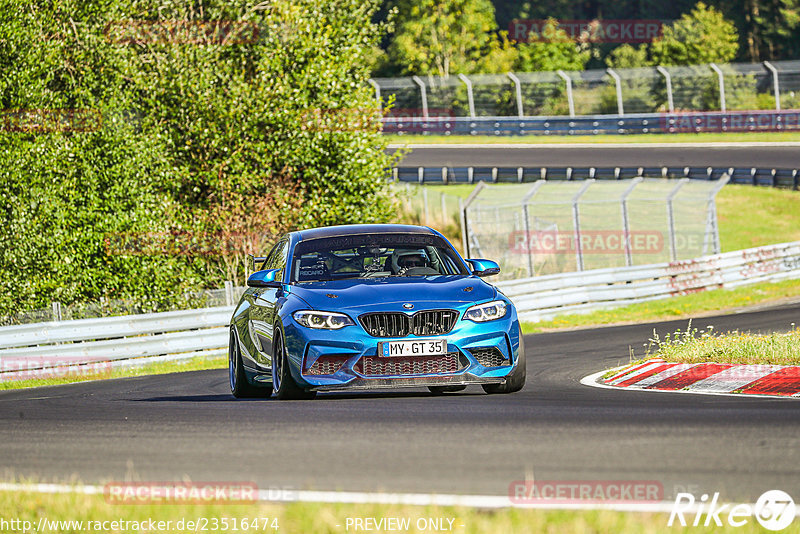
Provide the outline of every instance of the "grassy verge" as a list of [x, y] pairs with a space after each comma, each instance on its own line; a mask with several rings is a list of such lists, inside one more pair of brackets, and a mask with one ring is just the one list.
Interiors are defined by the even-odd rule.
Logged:
[[533, 333], [558, 329], [627, 323], [672, 320], [691, 317], [706, 313], [723, 311], [800, 296], [800, 280], [789, 280], [775, 283], [761, 283], [729, 290], [719, 289], [626, 306], [607, 310], [600, 310], [585, 314], [563, 315], [550, 320], [533, 323], [522, 323], [523, 333]]
[[705, 330], [699, 331], [689, 323], [686, 330], [668, 334], [662, 339], [656, 332], [650, 342], [650, 347], [646, 358], [661, 358], [669, 362], [686, 363], [701, 363], [706, 362], [742, 364], [800, 365], [800, 330], [793, 323], [792, 330], [786, 333], [773, 333], [765, 335], [759, 335], [737, 332], [722, 334], [715, 332], [712, 326]]
[[223, 356], [211, 358], [198, 358], [189, 360], [153, 363], [134, 368], [128, 368], [114, 369], [106, 373], [84, 374], [78, 374], [63, 376], [57, 369], [52, 371], [52, 376], [34, 379], [0, 381], [0, 390], [19, 389], [42, 386], [56, 385], [102, 379], [131, 377], [164, 374], [178, 372], [225, 368], [227, 364], [227, 358]]
[[558, 136], [537, 135], [515, 136], [480, 136], [458, 135], [451, 136], [439, 135], [387, 135], [391, 144], [458, 144], [462, 143], [477, 144], [517, 144], [528, 143], [539, 144], [606, 143], [698, 143], [765, 142], [798, 142], [798, 135], [793, 132], [732, 132], [730, 133], [696, 133], [608, 135]]
[[[483, 510], [460, 508], [395, 505], [294, 503], [283, 505], [265, 504], [243, 505], [112, 505], [105, 502], [102, 496], [90, 496], [79, 494], [46, 494], [0, 491], [0, 505], [3, 520], [28, 521], [29, 532], [34, 532], [41, 518], [46, 518], [52, 528], [42, 528], [38, 533], [57, 532], [113, 531], [120, 532], [190, 532], [204, 530], [200, 528], [187, 528], [187, 522], [205, 524], [208, 531], [277, 532], [288, 534], [344, 533], [356, 531], [352, 523], [348, 526], [347, 519], [372, 518], [376, 520], [394, 518], [408, 521], [409, 528], [403, 532], [436, 532], [435, 528], [421, 528], [428, 519], [453, 520], [452, 532], [462, 534], [500, 532], [520, 534], [545, 532], [550, 533], [645, 532], [653, 533], [682, 531], [747, 533], [760, 531], [752, 517], [744, 527], [733, 528], [729, 526], [713, 528], [667, 526], [669, 514], [627, 513], [604, 511], [558, 511], [517, 509]], [[82, 521], [81, 529], [75, 524], [51, 525], [51, 521]], [[255, 529], [251, 525], [254, 518], [267, 518], [266, 525], [261, 519]], [[151, 530], [148, 522], [152, 520], [165, 522]], [[227, 519], [228, 529], [221, 529], [222, 519]], [[247, 528], [242, 528], [241, 519], [247, 519]], [[119, 521], [115, 529], [110, 521]], [[231, 527], [236, 518], [236, 529]], [[374, 529], [364, 531], [389, 531]], [[212, 529], [216, 521], [218, 528]]]

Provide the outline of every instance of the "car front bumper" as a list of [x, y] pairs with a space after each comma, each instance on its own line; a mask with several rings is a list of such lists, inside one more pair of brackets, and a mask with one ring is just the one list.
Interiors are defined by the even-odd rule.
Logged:
[[[510, 307], [507, 316], [498, 320], [480, 323], [460, 319], [449, 333], [439, 336], [424, 337], [382, 338], [372, 337], [358, 324], [338, 330], [314, 330], [292, 323], [285, 325], [288, 355], [293, 377], [302, 388], [315, 391], [382, 389], [409, 387], [454, 386], [481, 384], [502, 384], [518, 365], [521, 342], [519, 323], [514, 308]], [[411, 361], [401, 365], [402, 358], [378, 356], [378, 342], [422, 339], [447, 338], [449, 363], [437, 369], [438, 363], [426, 362], [425, 357], [405, 358]], [[480, 356], [491, 350], [494, 358], [490, 363]], [[389, 372], [367, 372], [371, 369], [391, 369]], [[328, 366], [316, 365], [324, 362], [332, 363]], [[397, 372], [397, 368], [403, 368], [403, 372]]]

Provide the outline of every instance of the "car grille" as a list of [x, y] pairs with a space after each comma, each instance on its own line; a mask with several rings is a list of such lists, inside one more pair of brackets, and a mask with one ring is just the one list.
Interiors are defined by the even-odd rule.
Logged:
[[396, 312], [385, 312], [365, 314], [359, 317], [359, 321], [368, 333], [374, 337], [404, 337], [412, 334], [418, 336], [427, 336], [442, 335], [451, 331], [458, 317], [458, 312], [454, 310], [432, 310], [418, 312], [412, 315]]
[[412, 375], [454, 373], [467, 367], [467, 362], [461, 359], [459, 353], [449, 353], [444, 355], [415, 357], [394, 357], [390, 358], [375, 356], [365, 356], [354, 366], [357, 372], [365, 376]]
[[310, 367], [306, 369], [305, 374], [310, 375], [332, 375], [339, 371], [344, 365], [349, 357], [348, 356], [330, 355], [325, 355], [319, 357]]
[[510, 361], [502, 354], [500, 350], [495, 347], [488, 348], [470, 349], [468, 350], [478, 362], [478, 363], [484, 367], [493, 367], [509, 365]]

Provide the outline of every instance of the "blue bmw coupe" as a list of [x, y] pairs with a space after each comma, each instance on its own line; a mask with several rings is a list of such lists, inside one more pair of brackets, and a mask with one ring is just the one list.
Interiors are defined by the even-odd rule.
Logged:
[[467, 385], [480, 384], [487, 393], [513, 393], [523, 388], [526, 378], [525, 352], [517, 314], [511, 301], [482, 278], [500, 272], [496, 262], [478, 259], [464, 260], [443, 235], [430, 228], [404, 225], [348, 225], [304, 230], [283, 235], [265, 258], [254, 258], [261, 269], [248, 277], [248, 288], [237, 305], [231, 321], [229, 349], [229, 374], [231, 391], [235, 397], [267, 396], [272, 392], [280, 399], [310, 399], [319, 391], [414, 387], [426, 387], [436, 394], [463, 390]]

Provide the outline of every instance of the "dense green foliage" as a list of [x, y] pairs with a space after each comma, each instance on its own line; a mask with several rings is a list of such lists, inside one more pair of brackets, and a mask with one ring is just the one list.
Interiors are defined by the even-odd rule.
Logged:
[[[535, 71], [557, 69], [601, 68], [610, 63], [618, 67], [639, 66], [658, 59], [674, 64], [738, 61], [749, 62], [800, 58], [800, 0], [703, 0], [675, 0], [668, 2], [653, 0], [598, 0], [590, 2], [575, 2], [571, 0], [526, 1], [504, 0], [458, 0], [454, 2], [433, 2], [429, 0], [383, 0], [382, 14], [395, 13], [395, 31], [382, 43], [389, 54], [377, 54], [374, 73], [378, 76], [397, 76], [409, 74], [486, 73], [501, 72], [509, 67], [516, 71]], [[567, 43], [560, 41], [529, 43], [508, 43], [506, 33], [513, 21], [526, 19], [582, 21], [628, 19], [666, 22], [664, 38], [644, 55], [628, 45], [613, 43]]]
[[[393, 209], [385, 194], [384, 169], [391, 164], [375, 116], [375, 101], [367, 83], [367, 57], [380, 39], [381, 28], [369, 22], [377, 4], [360, 0], [286, 0], [258, 5], [242, 2], [212, 2], [113, 0], [50, 2], [0, 0], [0, 109], [7, 110], [0, 137], [0, 244], [0, 314], [46, 306], [55, 299], [65, 303], [106, 298], [130, 298], [149, 308], [172, 305], [186, 290], [218, 286], [227, 278], [241, 283], [244, 252], [262, 252], [275, 233], [297, 226], [379, 221], [389, 219]], [[77, 130], [68, 122], [42, 124], [41, 111], [25, 122], [15, 110], [62, 110], [80, 109], [99, 120]], [[210, 21], [224, 21], [212, 31]]]

